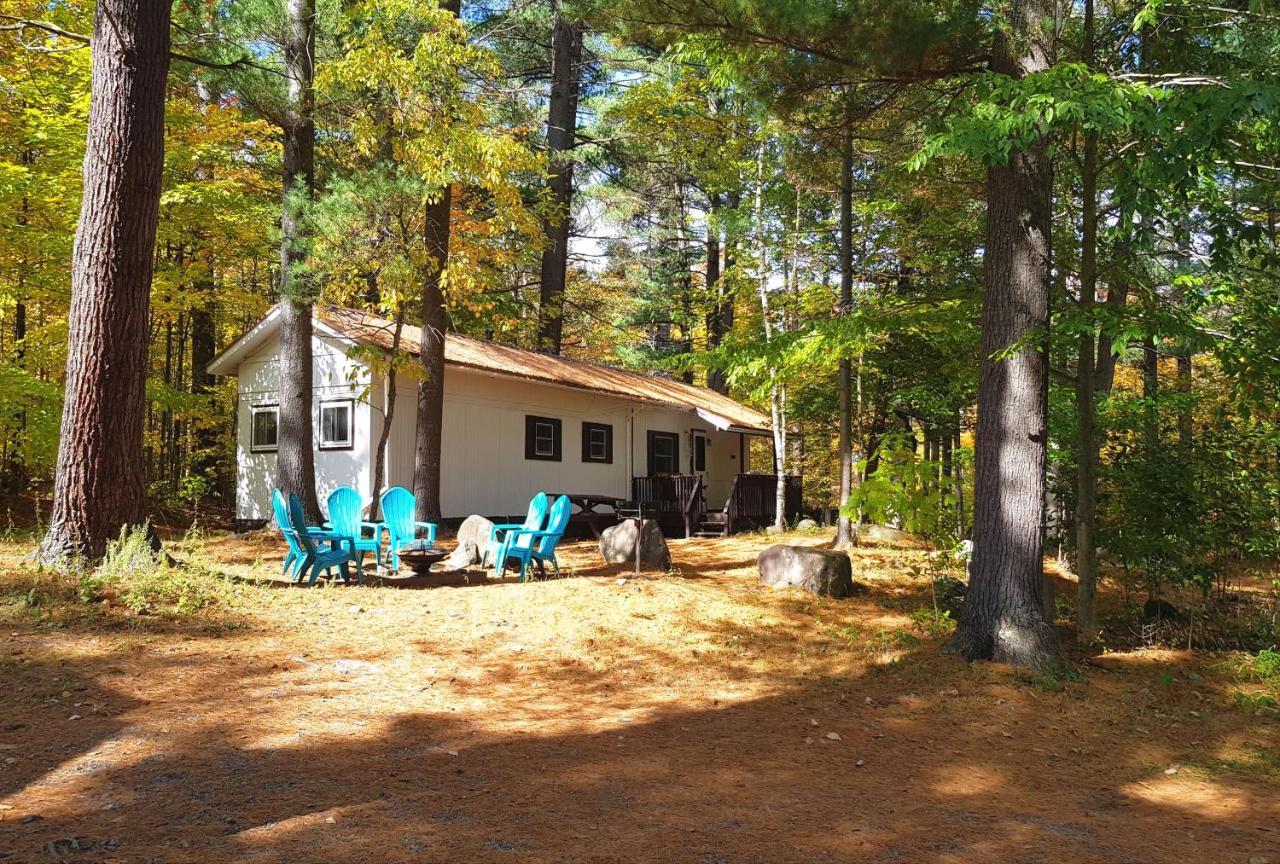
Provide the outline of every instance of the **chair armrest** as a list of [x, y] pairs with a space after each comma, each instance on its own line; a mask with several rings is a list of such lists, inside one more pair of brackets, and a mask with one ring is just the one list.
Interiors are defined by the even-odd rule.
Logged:
[[490, 542], [496, 541], [498, 532], [521, 530], [525, 530], [523, 524], [496, 524], [491, 527], [490, 538]]
[[428, 522], [419, 522], [414, 523], [416, 528], [420, 528], [425, 529], [427, 537], [426, 538], [429, 545], [433, 544], [436, 536], [437, 528], [436, 524]]
[[346, 535], [331, 531], [316, 530], [308, 532], [310, 537], [314, 540], [326, 540], [332, 542], [345, 543], [350, 547], [354, 548], [354, 539]]

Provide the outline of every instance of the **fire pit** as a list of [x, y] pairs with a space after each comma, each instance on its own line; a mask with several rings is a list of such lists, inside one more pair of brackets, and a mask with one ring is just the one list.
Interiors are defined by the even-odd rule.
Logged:
[[409, 568], [416, 576], [424, 576], [429, 574], [434, 565], [445, 558], [448, 553], [443, 550], [427, 547], [426, 541], [418, 540], [399, 548], [398, 553], [401, 563]]

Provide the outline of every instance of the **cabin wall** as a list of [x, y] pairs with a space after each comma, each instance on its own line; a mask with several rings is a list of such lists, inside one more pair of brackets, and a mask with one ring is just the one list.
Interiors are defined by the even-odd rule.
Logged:
[[[313, 432], [319, 442], [319, 405], [326, 399], [353, 398], [353, 446], [349, 449], [315, 451], [317, 492], [322, 504], [331, 491], [341, 485], [353, 486], [366, 496], [370, 494], [372, 469], [370, 455], [376, 443], [369, 403], [370, 376], [365, 366], [349, 358], [342, 341], [318, 335], [313, 338]], [[251, 452], [251, 410], [253, 406], [279, 404], [279, 340], [274, 335], [241, 363], [238, 373], [236, 518], [240, 520], [263, 520], [271, 518], [271, 492], [274, 486], [276, 452]]]
[[[648, 406], [599, 393], [491, 375], [450, 366], [446, 369], [441, 502], [444, 518], [456, 518], [475, 513], [491, 516], [522, 516], [531, 496], [539, 491], [589, 493], [625, 498], [630, 496], [631, 476], [647, 474], [647, 431], [673, 432], [681, 436], [680, 470], [687, 473], [692, 463], [692, 429], [704, 429], [708, 434], [708, 506], [722, 507], [738, 467], [738, 434], [717, 431], [691, 413]], [[390, 485], [413, 486], [416, 380], [400, 383], [388, 455]], [[525, 418], [528, 414], [561, 420], [561, 460], [551, 461], [525, 459]], [[613, 426], [613, 463], [605, 464], [582, 461], [582, 422], [604, 423]]]
[[[707, 434], [707, 505], [714, 510], [723, 506], [739, 470], [740, 434], [718, 431], [691, 412], [654, 406], [583, 390], [492, 375], [451, 366], [446, 369], [442, 469], [442, 516], [455, 519], [474, 513], [522, 518], [530, 497], [539, 491], [586, 493], [629, 498], [632, 476], [648, 475], [647, 431], [675, 432], [680, 438], [679, 470], [687, 474], [692, 467], [694, 429]], [[319, 441], [319, 405], [328, 398], [354, 399], [354, 446], [344, 450], [315, 450], [317, 489], [321, 504], [336, 486], [351, 485], [367, 500], [372, 492], [373, 456], [384, 421], [386, 379], [371, 380], [366, 366], [347, 356], [343, 341], [318, 334], [313, 341], [315, 383], [313, 429]], [[272, 337], [241, 363], [239, 377], [236, 518], [243, 521], [270, 520], [275, 468], [275, 452], [251, 453], [251, 406], [279, 403], [278, 337]], [[402, 374], [397, 385], [397, 401], [387, 448], [387, 478], [383, 488], [396, 485], [412, 489], [415, 448], [417, 377]], [[561, 420], [561, 459], [555, 462], [525, 458], [525, 417], [530, 414]], [[582, 461], [582, 422], [604, 423], [613, 426], [613, 462], [606, 464]]]

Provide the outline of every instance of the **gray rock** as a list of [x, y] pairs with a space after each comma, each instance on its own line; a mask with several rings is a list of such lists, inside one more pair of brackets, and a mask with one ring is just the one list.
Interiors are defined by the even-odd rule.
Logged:
[[864, 539], [881, 542], [900, 543], [918, 547], [928, 546], [927, 541], [918, 536], [891, 526], [870, 524], [859, 526], [858, 531], [860, 539]]
[[795, 525], [795, 531], [808, 532], [816, 531], [819, 527], [818, 523], [813, 519], [808, 517], [802, 519]]
[[477, 564], [485, 567], [492, 566], [491, 556], [485, 556], [484, 551], [489, 539], [493, 523], [487, 518], [477, 515], [469, 515], [460, 526], [456, 535], [457, 547], [444, 562], [444, 569], [462, 569]]
[[637, 532], [640, 536], [640, 566], [645, 569], [671, 569], [671, 559], [668, 547], [659, 525], [655, 520], [644, 520], [642, 529], [638, 532], [635, 519], [628, 519], [603, 530], [600, 539], [600, 551], [606, 563], [625, 563], [634, 564], [636, 557]]
[[785, 527], [772, 524], [765, 528], [765, 533], [770, 536], [777, 536], [783, 534], [785, 531]]
[[758, 558], [759, 579], [761, 584], [776, 587], [798, 587], [817, 595], [845, 598], [865, 589], [853, 582], [851, 561], [846, 553], [812, 547], [777, 544], [766, 549]]

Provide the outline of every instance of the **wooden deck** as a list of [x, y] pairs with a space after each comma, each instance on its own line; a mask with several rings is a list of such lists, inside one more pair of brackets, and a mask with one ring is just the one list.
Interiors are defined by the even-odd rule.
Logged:
[[[775, 521], [777, 475], [768, 474], [737, 474], [727, 500], [707, 502], [702, 478], [698, 475], [682, 474], [658, 476], [632, 477], [632, 500], [658, 521], [667, 536], [718, 536], [763, 528]], [[802, 505], [802, 477], [786, 475], [785, 519], [790, 522], [799, 517]]]

